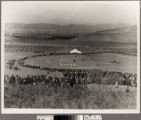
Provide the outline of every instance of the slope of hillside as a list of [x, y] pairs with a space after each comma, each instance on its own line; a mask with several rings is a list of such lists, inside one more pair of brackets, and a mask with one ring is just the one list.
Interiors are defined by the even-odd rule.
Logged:
[[116, 28], [112, 29], [108, 29], [97, 31], [94, 33], [85, 34], [83, 37], [85, 37], [86, 40], [89, 41], [106, 42], [119, 42], [123, 43], [121, 42], [128, 43], [137, 43], [137, 30], [136, 26], [127, 26], [129, 27]]
[[129, 26], [127, 27], [120, 28], [108, 29], [95, 32], [97, 33], [101, 33], [105, 34], [103, 33], [108, 34], [108, 33], [111, 34], [116, 33], [114, 34], [119, 33], [134, 33], [132, 32], [136, 33], [137, 31], [137, 27], [135, 26]]
[[79, 24], [75, 24], [63, 25], [47, 24], [41, 23], [43, 24], [5, 24], [5, 33], [13, 34], [14, 33], [22, 33], [39, 32], [44, 32], [61, 33], [68, 33], [66, 34], [73, 33], [93, 33], [100, 30], [111, 29], [125, 27], [128, 25], [122, 24], [103, 24], [93, 25]]
[[18, 41], [25, 40], [29, 42], [42, 40], [46, 41], [51, 40], [62, 40], [76, 42], [123, 42], [128, 43], [126, 42], [136, 43], [137, 35], [137, 31], [136, 26], [131, 26], [120, 24], [112, 24], [88, 25], [77, 24], [64, 25], [44, 24], [8, 24], [6, 25], [5, 26], [5, 36], [7, 41], [18, 40]]

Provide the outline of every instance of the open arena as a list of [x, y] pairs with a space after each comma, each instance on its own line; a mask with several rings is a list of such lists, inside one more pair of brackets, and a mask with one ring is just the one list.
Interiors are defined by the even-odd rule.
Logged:
[[[57, 55], [41, 54], [27, 53], [29, 52], [25, 53], [20, 52], [14, 53], [8, 52], [5, 58], [5, 66], [8, 66], [6, 65], [9, 60], [17, 60], [17, 61], [22, 58], [26, 57], [28, 58], [24, 60], [24, 64], [29, 65], [33, 65], [45, 67], [63, 69], [94, 69], [106, 71], [120, 72], [127, 73], [132, 73], [136, 74], [137, 70], [136, 68], [137, 62], [137, 57], [135, 56], [125, 55], [114, 53], [106, 53], [88, 54], [80, 54], [82, 55], [75, 54]], [[18, 66], [20, 69], [20, 71], [16, 71], [14, 72], [18, 74], [22, 73], [23, 75], [27, 73], [36, 74], [40, 74], [40, 70], [39, 73], [35, 72], [37, 70], [33, 70], [29, 72], [29, 70], [18, 65]], [[11, 70], [10, 70], [5, 67], [5, 73], [11, 73], [12, 75]], [[16, 63], [15, 65], [17, 65]]]
[[[95, 54], [82, 54], [80, 55], [76, 54], [58, 55], [44, 55], [32, 57], [32, 56], [25, 60], [25, 64], [33, 65], [37, 65], [44, 66], [52, 68], [75, 69], [94, 69], [106, 71], [123, 72], [132, 73], [136, 73], [136, 64], [137, 59], [136, 56], [132, 56], [119, 54], [113, 53], [99, 53]], [[127, 61], [128, 59], [128, 63]]]

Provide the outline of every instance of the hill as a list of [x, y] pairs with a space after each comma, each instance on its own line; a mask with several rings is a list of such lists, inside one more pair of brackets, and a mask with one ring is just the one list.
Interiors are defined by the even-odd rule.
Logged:
[[34, 39], [34, 42], [41, 40], [47, 41], [48, 40], [62, 40], [76, 42], [123, 42], [127, 43], [131, 42], [132, 43], [136, 43], [137, 35], [137, 30], [136, 26], [131, 26], [123, 24], [107, 24], [91, 25], [77, 24], [63, 25], [45, 24], [41, 23], [43, 24], [6, 24], [5, 27], [5, 32], [6, 40], [26, 40], [32, 42]]

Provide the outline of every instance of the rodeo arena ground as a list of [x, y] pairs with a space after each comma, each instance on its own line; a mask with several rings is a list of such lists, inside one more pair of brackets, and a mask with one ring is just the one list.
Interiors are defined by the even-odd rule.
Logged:
[[121, 48], [120, 53], [116, 52], [111, 52], [108, 50], [104, 50], [96, 47], [95, 52], [85, 52], [84, 47], [81, 51], [81, 48], [65, 47], [65, 51], [58, 51], [53, 49], [59, 47], [49, 47], [53, 50], [49, 51], [45, 50], [50, 48], [47, 46], [35, 45], [15, 44], [5, 44], [4, 77], [4, 108], [45, 108], [49, 109], [51, 108], [74, 109], [126, 109], [136, 109], [136, 97], [137, 78], [136, 63], [137, 59], [136, 55], [122, 54], [122, 50]]

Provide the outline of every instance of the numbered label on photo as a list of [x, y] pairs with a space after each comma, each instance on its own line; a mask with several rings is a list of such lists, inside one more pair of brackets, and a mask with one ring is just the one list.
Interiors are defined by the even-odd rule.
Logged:
[[84, 120], [102, 120], [102, 116], [100, 115], [84, 115]]

